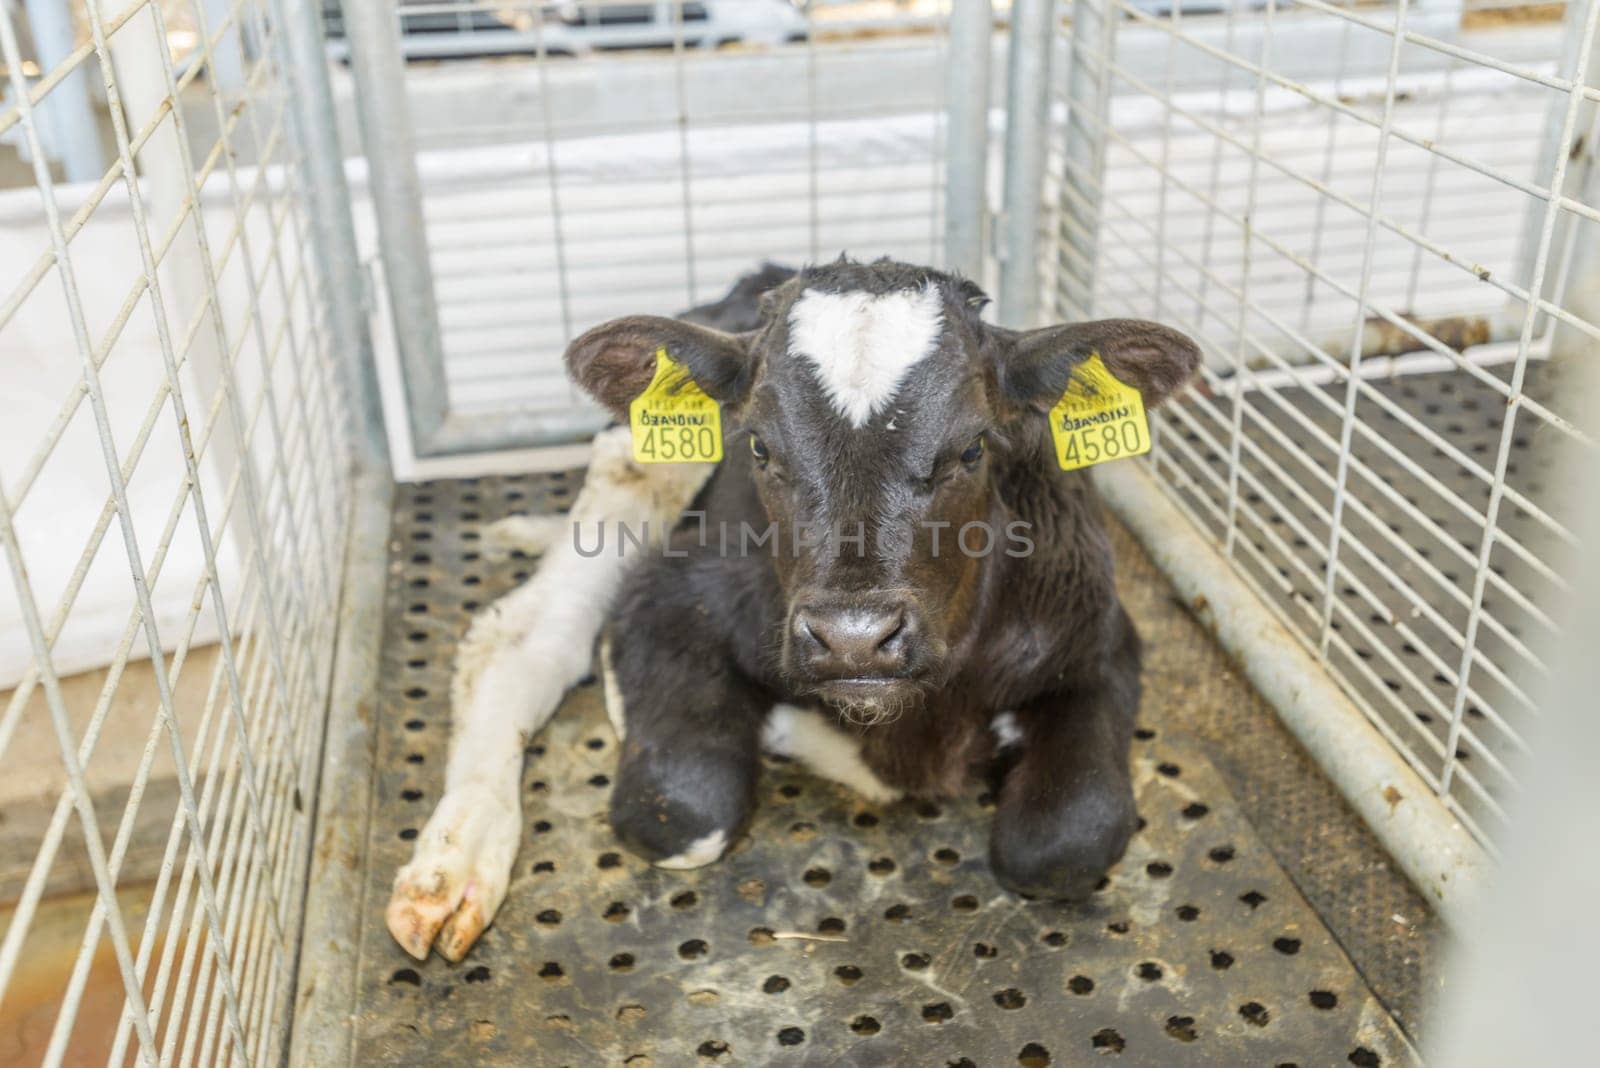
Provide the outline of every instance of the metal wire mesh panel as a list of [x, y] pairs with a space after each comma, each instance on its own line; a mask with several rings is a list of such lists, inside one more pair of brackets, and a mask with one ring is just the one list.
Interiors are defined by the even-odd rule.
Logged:
[[1057, 155], [1052, 171], [1059, 211], [1050, 251], [1052, 304], [1060, 316], [1141, 315], [1184, 326], [1207, 353], [1202, 387], [1163, 414], [1151, 466], [1172, 495], [1325, 666], [1450, 810], [1491, 849], [1534, 707], [1529, 697], [1568, 587], [1556, 561], [1574, 545], [1560, 491], [1546, 476], [1554, 451], [1592, 448], [1561, 385], [1570, 365], [1600, 356], [1600, 173], [1594, 153], [1600, 102], [1596, 4], [1327, 3], [1320, 0], [1209, 5], [1080, 1], [1070, 6], [1070, 69], [1059, 85]]
[[[401, 325], [400, 347], [438, 344], [425, 361], [442, 369], [432, 385], [408, 362], [406, 388], [453, 419], [480, 421], [473, 445], [568, 441], [593, 431], [605, 418], [568, 382], [559, 357], [570, 338], [607, 318], [644, 312], [668, 314], [716, 297], [763, 259], [794, 265], [850, 253], [936, 263], [942, 259], [948, 4], [945, 0], [873, 8], [771, 0], [658, 1], [588, 0], [565, 6], [485, 1], [444, 5], [406, 4], [383, 13], [408, 63], [363, 69], [377, 50], [355, 4], [346, 5], [357, 95], [390, 110], [389, 82], [403, 82], [409, 105], [409, 143], [367, 136], [375, 186], [386, 185], [413, 164], [425, 242], [401, 256], [385, 247], [387, 282], [408, 315], [418, 300], [434, 305], [433, 320]], [[502, 441], [483, 442], [482, 420], [505, 419]], [[486, 56], [494, 62], [452, 63], [440, 57]], [[420, 438], [429, 439], [427, 421], [412, 414]]]
[[294, 965], [349, 503], [348, 403], [329, 338], [327, 288], [316, 278], [277, 0], [93, 0], [0, 7], [0, 394], [7, 402], [0, 442], [0, 891], [0, 1063], [270, 1063], [280, 1056]]

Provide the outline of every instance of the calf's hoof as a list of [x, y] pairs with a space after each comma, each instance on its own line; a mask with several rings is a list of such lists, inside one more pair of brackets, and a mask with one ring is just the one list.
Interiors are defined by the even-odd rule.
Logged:
[[662, 749], [627, 751], [619, 769], [610, 804], [609, 823], [625, 848], [662, 868], [695, 869], [719, 859], [744, 823], [752, 805], [757, 771], [754, 758], [743, 754], [707, 750], [685, 753]]
[[489, 925], [505, 896], [520, 836], [520, 813], [490, 788], [470, 785], [445, 794], [418, 839], [412, 860], [397, 872], [384, 919], [392, 936], [408, 954], [422, 961], [432, 948], [452, 962], [459, 962]]
[[1073, 811], [1042, 816], [1016, 811], [1002, 812], [996, 820], [990, 842], [990, 864], [996, 879], [1006, 890], [1044, 900], [1080, 902], [1093, 893], [1108, 870], [1120, 859], [1138, 823], [1131, 796], [1123, 800], [1100, 799], [1096, 805], [1072, 805]]

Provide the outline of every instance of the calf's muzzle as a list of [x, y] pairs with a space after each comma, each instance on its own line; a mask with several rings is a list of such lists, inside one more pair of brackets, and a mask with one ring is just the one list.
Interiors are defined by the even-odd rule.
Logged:
[[918, 606], [908, 597], [890, 593], [858, 593], [843, 595], [815, 592], [796, 599], [790, 622], [790, 668], [798, 675], [817, 683], [906, 679], [915, 674], [924, 658], [925, 635]]

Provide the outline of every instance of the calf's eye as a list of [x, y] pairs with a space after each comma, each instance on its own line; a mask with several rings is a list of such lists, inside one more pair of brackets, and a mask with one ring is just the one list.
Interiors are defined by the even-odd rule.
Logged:
[[751, 452], [758, 466], [762, 468], [766, 467], [770, 459], [769, 451], [760, 438], [753, 434], [749, 438]]
[[961, 462], [969, 466], [975, 465], [983, 457], [985, 450], [984, 436], [979, 434], [960, 455]]

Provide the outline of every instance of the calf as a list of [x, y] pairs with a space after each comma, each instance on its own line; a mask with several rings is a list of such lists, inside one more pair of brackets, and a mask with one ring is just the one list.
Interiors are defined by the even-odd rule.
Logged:
[[672, 528], [664, 553], [586, 554], [558, 539], [533, 580], [473, 627], [458, 668], [457, 731], [446, 795], [397, 881], [388, 921], [399, 942], [420, 958], [436, 939], [443, 954], [458, 960], [499, 906], [520, 829], [516, 808], [521, 746], [588, 662], [588, 644], [614, 597], [601, 646], [608, 711], [623, 743], [609, 813], [616, 835], [630, 849], [664, 867], [692, 867], [715, 861], [738, 834], [754, 803], [762, 748], [794, 757], [876, 799], [948, 794], [1007, 751], [991, 835], [990, 866], [1002, 886], [1042, 898], [1081, 899], [1120, 856], [1136, 824], [1127, 755], [1140, 693], [1140, 640], [1115, 595], [1111, 554], [1090, 480], [1058, 466], [1046, 415], [1093, 353], [1152, 408], [1191, 377], [1199, 352], [1187, 337], [1152, 323], [1116, 319], [1014, 332], [981, 321], [985, 297], [973, 283], [923, 267], [842, 260], [796, 273], [764, 271], [759, 311], [682, 320], [630, 316], [590, 330], [567, 349], [568, 368], [580, 384], [621, 419], [651, 380], [663, 348], [722, 409], [726, 456], [706, 481], [706, 465], [632, 465], [622, 436], [602, 438], [573, 522], [655, 519], [657, 534], [672, 526], [693, 494], [695, 522]]

